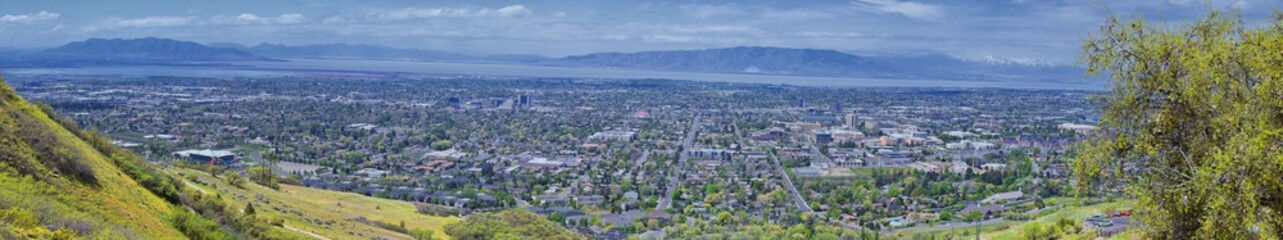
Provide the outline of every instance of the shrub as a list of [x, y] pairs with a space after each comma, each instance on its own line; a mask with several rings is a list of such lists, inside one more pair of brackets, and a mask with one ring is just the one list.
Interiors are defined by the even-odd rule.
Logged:
[[279, 191], [280, 186], [278, 176], [275, 175], [270, 168], [262, 166], [253, 166], [246, 169], [246, 173], [248, 174], [250, 179], [256, 183]]
[[225, 239], [227, 236], [220, 229], [219, 225], [211, 220], [205, 219], [195, 215], [181, 208], [175, 208], [174, 213], [173, 226], [190, 239], [203, 240]]
[[246, 179], [238, 174], [234, 172], [230, 171], [226, 171], [225, 173], [224, 171], [224, 177], [229, 185], [236, 186], [234, 187], [240, 188], [244, 188], [244, 184], [246, 183]]
[[443, 217], [454, 216], [458, 214], [458, 212], [456, 209], [440, 205], [420, 203], [415, 204], [417, 212], [423, 214], [433, 216]]
[[382, 228], [396, 232], [408, 234], [410, 233], [408, 229], [404, 227], [404, 222], [402, 221], [400, 225], [395, 224], [381, 221], [372, 221], [373, 225]]
[[434, 238], [434, 233], [432, 230], [424, 229], [415, 229], [410, 231], [409, 235], [410, 235], [416, 240], [433, 240]]

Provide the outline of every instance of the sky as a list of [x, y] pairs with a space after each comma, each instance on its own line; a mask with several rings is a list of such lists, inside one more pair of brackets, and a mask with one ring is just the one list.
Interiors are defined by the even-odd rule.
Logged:
[[830, 49], [869, 55], [906, 55], [939, 53], [966, 58], [996, 57], [1014, 59], [1032, 59], [1056, 63], [1073, 63], [1085, 34], [1096, 31], [1111, 13], [1127, 18], [1142, 17], [1153, 22], [1176, 23], [1189, 22], [1211, 9], [1237, 9], [1251, 20], [1268, 19], [1280, 1], [1256, 0], [935, 0], [738, 1], [722, 0], [657, 1], [605, 0], [509, 1], [475, 0], [470, 1], [244, 0], [197, 1], [189, 0], [150, 1], [132, 0], [74, 1], [62, 0], [0, 0], [0, 47], [43, 48], [91, 38], [126, 38], [159, 37], [200, 42], [232, 42], [252, 46], [263, 42], [292, 45], [334, 43], [369, 44], [476, 54], [532, 54], [553, 57], [601, 52], [626, 52], [752, 46]]

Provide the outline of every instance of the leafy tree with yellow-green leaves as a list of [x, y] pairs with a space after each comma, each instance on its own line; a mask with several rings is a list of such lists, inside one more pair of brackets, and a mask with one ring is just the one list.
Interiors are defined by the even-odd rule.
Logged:
[[1146, 238], [1175, 239], [1277, 239], [1283, 236], [1283, 155], [1283, 13], [1262, 23], [1246, 23], [1238, 13], [1213, 10], [1195, 22], [1183, 24], [1155, 24], [1139, 19], [1127, 21], [1112, 17], [1105, 22], [1099, 33], [1087, 36], [1081, 58], [1091, 74], [1111, 78], [1111, 93], [1099, 99], [1104, 105], [1099, 127], [1092, 138], [1083, 142], [1073, 165], [1080, 195], [1122, 186], [1134, 197], [1139, 226]]

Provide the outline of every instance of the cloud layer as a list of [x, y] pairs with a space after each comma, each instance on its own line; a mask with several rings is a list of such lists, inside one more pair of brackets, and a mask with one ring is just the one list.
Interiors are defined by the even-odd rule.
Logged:
[[61, 15], [55, 12], [39, 11], [41, 12], [26, 14], [20, 14], [14, 15], [6, 14], [0, 17], [0, 23], [28, 23], [44, 21], [56, 19]]
[[250, 45], [265, 42], [292, 44], [345, 43], [370, 44], [488, 54], [534, 54], [557, 56], [595, 52], [710, 48], [749, 45], [832, 49], [867, 54], [906, 54], [943, 53], [963, 57], [997, 56], [1040, 59], [1064, 63], [1073, 62], [1081, 37], [1099, 26], [1110, 11], [1127, 16], [1141, 16], [1173, 23], [1190, 21], [1209, 8], [1239, 8], [1250, 19], [1266, 19], [1269, 15], [1268, 4], [1250, 4], [1243, 0], [1215, 0], [1121, 1], [1108, 3], [1108, 10], [1090, 1], [1064, 0], [892, 0], [802, 1], [771, 2], [734, 0], [679, 1], [675, 0], [602, 2], [585, 0], [506, 2], [448, 0], [427, 2], [320, 0], [272, 1], [241, 3], [219, 1], [154, 4], [133, 0], [121, 0], [123, 4], [149, 4], [150, 8], [127, 11], [104, 11], [104, 4], [62, 3], [55, 1], [25, 1], [0, 8], [0, 26], [10, 47], [45, 47], [92, 37], [165, 37], [204, 42], [236, 42]]

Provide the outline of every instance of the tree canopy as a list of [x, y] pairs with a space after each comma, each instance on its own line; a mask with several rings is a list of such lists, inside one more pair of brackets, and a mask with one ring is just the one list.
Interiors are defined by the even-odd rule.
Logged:
[[587, 239], [584, 236], [561, 227], [555, 223], [526, 210], [522, 209], [510, 209], [496, 213], [482, 213], [471, 215], [463, 221], [449, 224], [445, 226], [445, 232], [452, 237], [459, 239]]
[[1087, 65], [1089, 74], [1109, 77], [1111, 93], [1098, 99], [1104, 106], [1099, 126], [1092, 138], [1083, 142], [1073, 166], [1080, 194], [1090, 194], [1095, 190], [1126, 186], [1127, 194], [1134, 195], [1141, 228], [1148, 238], [1181, 239], [1267, 239], [1283, 237], [1283, 157], [1283, 80], [1283, 14], [1261, 23], [1247, 23], [1239, 13], [1213, 10], [1196, 21], [1184, 24], [1153, 24], [1141, 19], [1126, 21], [1111, 16], [1103, 25], [1099, 33], [1087, 36], [1080, 61]]

